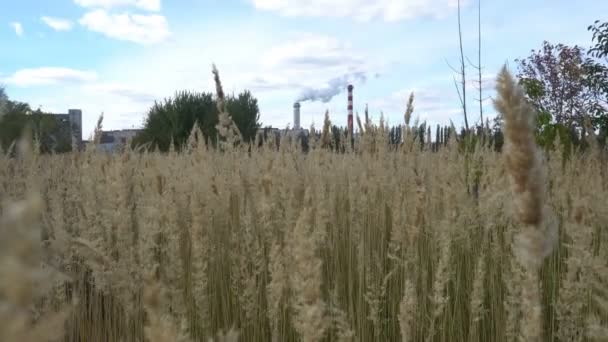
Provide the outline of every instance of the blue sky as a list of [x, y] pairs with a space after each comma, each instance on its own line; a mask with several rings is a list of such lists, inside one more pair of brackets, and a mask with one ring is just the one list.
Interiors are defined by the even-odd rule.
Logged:
[[[292, 104], [306, 88], [327, 90], [331, 80], [344, 79], [354, 84], [354, 107], [361, 115], [367, 102], [372, 118], [378, 120], [381, 110], [390, 123], [400, 123], [409, 91], [415, 93], [415, 116], [431, 124], [454, 122], [458, 124], [463, 120], [449, 65], [457, 66], [459, 57], [457, 29], [456, 0], [179, 0], [22, 0], [3, 3], [0, 13], [0, 37], [3, 47], [0, 57], [0, 81], [10, 97], [53, 112], [67, 112], [68, 108], [82, 108], [85, 139], [92, 131], [97, 117], [104, 112], [104, 129], [140, 127], [147, 111], [154, 102], [173, 95], [178, 90], [212, 91], [211, 63], [217, 63], [226, 92], [250, 89], [259, 100], [262, 124], [283, 127], [292, 123]], [[608, 12], [608, 1], [525, 0], [493, 1], [482, 0], [482, 42], [483, 88], [486, 95], [491, 97], [494, 76], [503, 63], [515, 69], [514, 59], [527, 56], [531, 49], [539, 48], [544, 40], [588, 47], [591, 42], [587, 26]], [[320, 128], [326, 108], [335, 124], [346, 124], [346, 95], [343, 88], [330, 102], [310, 101], [302, 102], [302, 126], [308, 126], [313, 122]], [[465, 55], [477, 63], [477, 0], [461, 0]], [[477, 120], [475, 69], [468, 67], [470, 122]], [[489, 117], [493, 112], [491, 100], [486, 100], [483, 107]]]

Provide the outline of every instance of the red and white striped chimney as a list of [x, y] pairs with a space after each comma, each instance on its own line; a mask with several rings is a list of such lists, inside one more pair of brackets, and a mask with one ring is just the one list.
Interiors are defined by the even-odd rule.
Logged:
[[348, 86], [348, 114], [348, 128], [349, 132], [352, 136], [354, 132], [353, 129], [353, 90], [354, 88], [352, 84]]

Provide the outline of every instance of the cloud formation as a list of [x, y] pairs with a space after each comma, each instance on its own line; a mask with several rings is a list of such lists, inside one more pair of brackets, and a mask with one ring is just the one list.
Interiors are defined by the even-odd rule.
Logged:
[[275, 67], [294, 68], [298, 70], [319, 68], [346, 67], [352, 69], [357, 67], [361, 67], [364, 63], [365, 59], [353, 50], [346, 44], [332, 37], [321, 35], [303, 34], [295, 37], [288, 43], [277, 46], [269, 50], [265, 55], [263, 59], [262, 64], [267, 67]]
[[13, 22], [10, 24], [14, 30], [16, 35], [20, 37], [23, 36], [24, 32], [22, 24], [19, 22]]
[[282, 77], [261, 75], [255, 76], [250, 80], [244, 82], [245, 87], [257, 91], [267, 91], [284, 90], [299, 89], [303, 87], [302, 85], [292, 81], [290, 81]]
[[79, 83], [93, 81], [97, 79], [97, 74], [92, 71], [86, 71], [67, 68], [53, 67], [40, 67], [42, 68], [26, 69], [17, 70], [13, 75], [1, 80], [9, 84], [22, 87], [59, 84], [62, 83]]
[[96, 84], [85, 87], [89, 92], [100, 94], [104, 94], [121, 97], [125, 99], [129, 100], [135, 103], [143, 103], [148, 104], [154, 102], [158, 98], [155, 94], [133, 87], [123, 84], [117, 83], [109, 83], [105, 84]]
[[158, 12], [161, 8], [161, 0], [74, 0], [77, 5], [88, 8], [102, 8], [107, 9], [121, 7], [134, 7], [142, 10]]
[[41, 19], [44, 23], [56, 31], [68, 31], [72, 29], [73, 27], [73, 23], [69, 20], [65, 19], [46, 16], [41, 17]]
[[[333, 17], [350, 17], [360, 21], [369, 21], [375, 19], [380, 19], [389, 22], [412, 19], [422, 17], [443, 18], [457, 7], [457, 0], [377, 0], [373, 1], [363, 0], [346, 0], [338, 1], [316, 0], [250, 0], [256, 9], [276, 12], [284, 16]], [[460, 5], [465, 5], [469, 2], [464, 0]]]
[[145, 15], [124, 13], [120, 14], [111, 14], [101, 8], [87, 13], [78, 21], [81, 25], [92, 31], [100, 33], [108, 37], [120, 40], [128, 41], [145, 45], [149, 45], [161, 42], [167, 39], [170, 35], [167, 21], [163, 15]]
[[373, 59], [353, 50], [349, 44], [328, 36], [304, 34], [293, 38], [286, 43], [270, 48], [261, 60], [262, 72], [266, 75], [281, 75], [280, 79], [263, 76], [257, 78], [265, 81], [255, 83], [265, 90], [295, 90], [299, 93], [296, 97], [295, 101], [319, 101], [326, 103], [345, 90], [348, 83], [363, 83], [369, 75], [377, 74], [378, 65], [373, 65]]

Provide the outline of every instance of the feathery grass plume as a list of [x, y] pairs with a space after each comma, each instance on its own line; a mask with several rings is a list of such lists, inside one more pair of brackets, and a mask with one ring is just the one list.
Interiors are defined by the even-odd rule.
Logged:
[[454, 148], [458, 145], [459, 139], [457, 129], [451, 119], [450, 121], [450, 125], [448, 133], [448, 146], [450, 146]]
[[172, 323], [172, 319], [170, 317], [166, 317], [162, 312], [162, 302], [163, 300], [161, 287], [152, 280], [148, 280], [148, 284], [144, 288], [144, 296], [143, 301], [148, 317], [148, 323], [144, 329], [145, 335], [148, 342], [188, 342], [191, 340], [183, 335], [177, 327]]
[[65, 309], [55, 312], [50, 312], [36, 319], [32, 319], [32, 312], [36, 312], [36, 303], [51, 288], [48, 288], [53, 281], [53, 273], [44, 259], [44, 251], [40, 241], [39, 220], [42, 208], [42, 202], [40, 196], [31, 194], [22, 201], [8, 205], [0, 220], [0, 341], [59, 341], [64, 335], [64, 324], [68, 313]]
[[217, 128], [220, 139], [225, 140], [228, 144], [228, 146], [234, 146], [234, 144], [242, 140], [242, 136], [238, 128], [232, 119], [226, 108], [226, 101], [219, 74], [219, 71], [214, 63], [212, 66], [212, 71], [216, 88], [217, 102], [217, 108], [219, 114]]
[[516, 255], [526, 270], [523, 286], [523, 301], [522, 305], [523, 313], [526, 318], [523, 322], [522, 333], [525, 341], [540, 341], [542, 337], [542, 326], [540, 294], [538, 271], [549, 246], [547, 242], [548, 238], [543, 230], [543, 217], [545, 194], [545, 176], [540, 154], [536, 144], [534, 134], [536, 113], [533, 108], [526, 100], [524, 93], [504, 66], [497, 79], [497, 88], [498, 97], [495, 101], [495, 107], [503, 116], [505, 123], [505, 143], [504, 154], [505, 166], [511, 181], [512, 191], [515, 196], [515, 216], [523, 226], [522, 231], [516, 240], [515, 251]]
[[399, 305], [399, 314], [398, 318], [401, 336], [403, 342], [409, 341], [414, 339], [413, 334], [415, 331], [416, 303], [416, 293], [415, 288], [409, 278], [406, 278], [404, 288], [404, 293]]
[[186, 145], [187, 146], [186, 151], [191, 152], [195, 150], [201, 146], [205, 146], [205, 139], [199, 124], [198, 119], [194, 121], [194, 123], [187, 140]]
[[[556, 317], [559, 323], [557, 334], [560, 340], [575, 340], [587, 335], [593, 340], [602, 340], [597, 333], [602, 331], [601, 322], [606, 323], [608, 319], [608, 265], [606, 265], [606, 253], [602, 253], [594, 247], [598, 242], [597, 230], [589, 225], [591, 215], [597, 215], [600, 211], [591, 212], [592, 205], [586, 200], [579, 198], [573, 200], [572, 209], [569, 216], [564, 224], [564, 232], [570, 242], [565, 245], [567, 252], [566, 267], [565, 275], [561, 281], [556, 306]], [[595, 319], [599, 317], [599, 322]], [[606, 327], [602, 328], [606, 331]]]
[[484, 295], [484, 290], [485, 262], [485, 257], [483, 249], [476, 263], [470, 302], [470, 308], [471, 312], [469, 324], [469, 342], [478, 341], [479, 337], [479, 323], [482, 314]]
[[93, 139], [92, 139], [95, 146], [99, 145], [101, 140], [102, 135], [104, 114], [102, 111], [96, 123], [93, 134]]
[[325, 148], [330, 147], [331, 145], [331, 122], [329, 116], [329, 112], [327, 109], [324, 116], [324, 120], [321, 138], [321, 146]]
[[288, 283], [288, 275], [283, 256], [283, 252], [278, 242], [271, 245], [269, 253], [269, 266], [270, 280], [267, 286], [268, 314], [271, 327], [271, 340], [274, 342], [280, 341], [280, 328], [279, 323], [281, 320], [281, 304], [284, 299], [284, 297]]
[[336, 331], [336, 340], [340, 342], [353, 341], [355, 337], [352, 329], [348, 321], [348, 317], [346, 313], [340, 306], [338, 302], [338, 292], [335, 287], [331, 292], [328, 309], [328, 311], [333, 326]]
[[363, 134], [365, 132], [360, 118], [357, 112], [356, 117], [357, 123], [359, 130], [360, 134]]
[[404, 119], [405, 125], [409, 127], [410, 122], [414, 109], [413, 103], [414, 99], [414, 94], [415, 93], [411, 92], [407, 102], [406, 110], [404, 115]]
[[588, 135], [584, 137], [593, 148], [595, 149], [599, 148], [599, 144], [597, 136], [595, 133], [595, 129], [594, 129], [589, 116], [585, 116], [583, 119], [583, 125]]
[[304, 207], [301, 212], [294, 229], [291, 233], [288, 241], [292, 255], [294, 264], [290, 278], [290, 286], [294, 292], [293, 304], [296, 314], [294, 318], [294, 325], [304, 341], [320, 341], [325, 334], [326, 327], [325, 314], [325, 304], [321, 296], [321, 273], [322, 261], [318, 256], [316, 242], [311, 233], [314, 222], [311, 210], [313, 197], [309, 187], [304, 196]]
[[545, 198], [545, 173], [540, 153], [534, 138], [535, 120], [536, 115], [534, 109], [526, 100], [523, 90], [517, 84], [504, 66], [497, 80], [497, 87], [498, 97], [495, 102], [496, 109], [502, 114], [505, 122], [505, 150], [504, 157], [506, 169], [511, 179], [512, 191], [515, 195], [515, 211], [516, 217], [531, 233], [527, 237], [539, 240], [530, 241], [529, 258], [527, 262], [532, 268], [538, 268], [546, 251], [544, 247], [544, 236], [533, 233], [540, 233], [543, 221]]
[[317, 131], [314, 122], [310, 125], [309, 129], [308, 138], [309, 138], [308, 142], [311, 150], [313, 150], [317, 148], [318, 142]]
[[450, 243], [447, 231], [440, 231], [438, 239], [439, 257], [433, 277], [432, 295], [431, 297], [432, 307], [431, 326], [425, 340], [427, 342], [433, 341], [436, 331], [437, 323], [440, 317], [443, 313], [447, 303], [446, 286], [450, 279], [449, 269], [450, 257]]
[[239, 340], [239, 334], [236, 330], [232, 329], [225, 333], [221, 332], [217, 335], [216, 339], [210, 339], [209, 342], [238, 342]]
[[190, 197], [189, 207], [191, 218], [190, 236], [191, 252], [190, 259], [192, 290], [198, 319], [199, 318], [203, 336], [208, 333], [209, 313], [208, 282], [208, 257], [210, 253], [209, 242], [209, 219], [206, 214], [205, 204], [202, 198], [201, 189], [195, 185], [193, 188], [195, 192]]

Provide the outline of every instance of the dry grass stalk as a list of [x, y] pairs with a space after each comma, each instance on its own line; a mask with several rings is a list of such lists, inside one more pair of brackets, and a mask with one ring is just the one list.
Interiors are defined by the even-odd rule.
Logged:
[[526, 274], [523, 286], [523, 315], [528, 318], [523, 321], [522, 335], [526, 341], [540, 341], [542, 337], [540, 293], [538, 274], [541, 263], [550, 250], [548, 244], [548, 238], [543, 230], [543, 222], [545, 199], [545, 175], [539, 150], [536, 145], [534, 134], [536, 113], [526, 99], [523, 90], [516, 83], [504, 66], [497, 80], [497, 87], [498, 97], [495, 103], [496, 108], [504, 118], [504, 127], [505, 141], [504, 154], [505, 166], [510, 177], [515, 204], [515, 217], [523, 225], [523, 229], [516, 242], [515, 252], [520, 261], [526, 268]]

